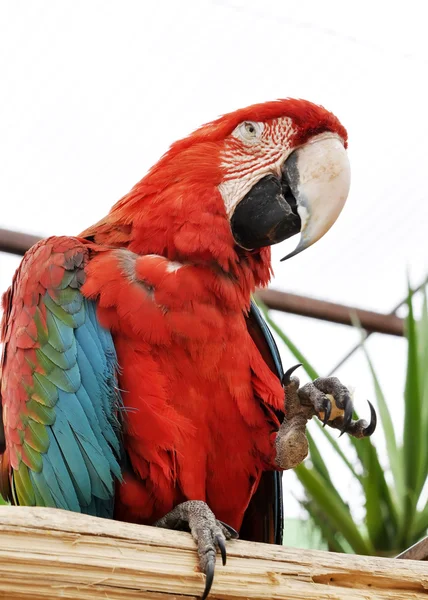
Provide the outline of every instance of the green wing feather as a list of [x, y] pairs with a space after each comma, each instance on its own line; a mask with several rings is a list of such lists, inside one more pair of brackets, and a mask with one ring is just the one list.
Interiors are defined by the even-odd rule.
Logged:
[[55, 507], [109, 517], [113, 515], [115, 481], [121, 479], [120, 458], [121, 454], [120, 421], [121, 400], [117, 387], [117, 369], [115, 349], [110, 332], [102, 328], [97, 318], [94, 303], [84, 298], [78, 289], [83, 281], [87, 251], [82, 242], [71, 238], [50, 238], [37, 246], [26, 256], [14, 281], [3, 333], [5, 348], [3, 359], [2, 394], [6, 443], [10, 457], [13, 499], [18, 504]]

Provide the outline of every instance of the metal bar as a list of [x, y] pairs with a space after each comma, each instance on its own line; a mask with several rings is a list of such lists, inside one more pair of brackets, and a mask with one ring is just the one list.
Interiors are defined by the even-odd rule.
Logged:
[[363, 329], [369, 332], [375, 332], [399, 336], [403, 336], [404, 330], [404, 320], [394, 315], [389, 315], [361, 309], [353, 307], [315, 299], [299, 295], [281, 292], [273, 289], [257, 290], [257, 297], [269, 308], [289, 313], [341, 324], [353, 326], [352, 315], [356, 315], [360, 322]]
[[[336, 364], [334, 368], [333, 367], [327, 376], [331, 376], [361, 347], [373, 332], [366, 332], [366, 335]], [[412, 296], [417, 293], [421, 291], [424, 287], [428, 285], [428, 278], [425, 278], [416, 288], [412, 289]], [[402, 299], [393, 309], [389, 314], [394, 315], [407, 301], [407, 295], [406, 298]]]
[[[257, 291], [257, 295], [268, 308], [298, 315], [353, 326], [351, 315], [355, 313], [363, 328], [368, 332], [376, 332], [399, 336], [403, 336], [403, 320], [395, 315], [387, 315], [352, 307], [319, 300], [299, 295], [282, 292], [271, 289]], [[0, 229], [0, 251], [23, 255], [29, 248], [41, 239], [37, 236], [8, 230]]]
[[419, 560], [424, 561], [428, 561], [428, 537], [425, 538], [416, 543], [412, 546], [398, 555], [396, 558], [401, 559]]
[[27, 250], [41, 239], [39, 236], [32, 235], [0, 228], [0, 251], [20, 255], [24, 255]]

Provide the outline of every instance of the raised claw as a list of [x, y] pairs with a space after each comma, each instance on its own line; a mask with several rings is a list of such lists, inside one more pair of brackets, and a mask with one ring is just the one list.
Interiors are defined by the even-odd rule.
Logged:
[[[377, 417], [376, 412], [372, 404], [368, 401], [371, 416], [369, 424], [365, 419], [351, 420], [345, 432], [354, 437], [359, 438], [367, 437], [371, 436], [374, 432], [376, 428], [377, 422]], [[329, 424], [335, 428], [342, 430], [343, 428], [342, 419], [337, 419]]]
[[[297, 390], [297, 394], [302, 407], [307, 407], [312, 409], [312, 414], [308, 414], [308, 418], [315, 414], [321, 420], [324, 428], [327, 424], [331, 427], [340, 430], [340, 436], [347, 433], [356, 437], [366, 437], [372, 434], [376, 427], [376, 414], [373, 407], [369, 402], [371, 415], [371, 419], [369, 425], [365, 420], [361, 419], [357, 421], [352, 420], [353, 410], [353, 403], [348, 389], [335, 377], [328, 377], [326, 378], [319, 378], [305, 385]], [[286, 375], [292, 371], [288, 370]]]
[[282, 378], [282, 384], [283, 386], [287, 386], [290, 384], [291, 380], [291, 376], [295, 370], [301, 366], [302, 366], [302, 363], [298, 363], [298, 364], [288, 369], [284, 374]]
[[366, 401], [368, 402], [370, 409], [370, 422], [368, 426], [364, 428], [363, 433], [364, 437], [368, 437], [372, 435], [374, 432], [376, 428], [377, 422], [377, 415], [375, 410], [372, 404], [369, 400]]
[[[353, 404], [349, 390], [335, 377], [318, 378], [300, 387], [298, 377], [291, 377], [293, 372], [302, 364], [299, 363], [286, 371], [282, 379], [285, 390], [285, 413], [286, 417], [280, 429], [275, 443], [277, 452], [276, 462], [283, 469], [294, 468], [306, 455], [306, 446], [304, 438], [304, 430], [306, 423], [312, 416], [317, 415], [324, 427], [327, 425], [340, 431], [340, 437], [345, 433], [359, 438], [371, 436], [376, 429], [377, 419], [375, 410], [369, 401], [371, 418], [368, 424], [364, 419], [352, 420]], [[294, 458], [290, 458], [292, 450], [299, 449]]]

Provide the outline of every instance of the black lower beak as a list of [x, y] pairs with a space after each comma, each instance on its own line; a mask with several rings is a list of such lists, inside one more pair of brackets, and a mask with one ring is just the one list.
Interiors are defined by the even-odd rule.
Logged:
[[301, 221], [296, 209], [296, 201], [285, 178], [280, 179], [272, 175], [267, 175], [255, 184], [237, 206], [231, 219], [231, 227], [234, 239], [238, 245], [246, 249], [255, 249], [275, 244], [280, 242], [300, 232], [301, 226]]

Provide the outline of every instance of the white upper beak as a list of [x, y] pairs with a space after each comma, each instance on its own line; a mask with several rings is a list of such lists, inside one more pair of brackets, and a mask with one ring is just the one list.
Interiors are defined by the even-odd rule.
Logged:
[[286, 256], [283, 260], [296, 255], [320, 239], [330, 228], [338, 217], [346, 201], [350, 186], [350, 167], [348, 157], [341, 138], [332, 133], [324, 133], [314, 137], [301, 147], [294, 151], [287, 160], [285, 164], [286, 175], [292, 192], [297, 202], [297, 210], [302, 222], [300, 240], [295, 250]]

